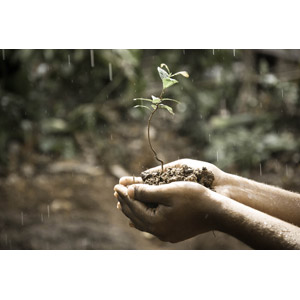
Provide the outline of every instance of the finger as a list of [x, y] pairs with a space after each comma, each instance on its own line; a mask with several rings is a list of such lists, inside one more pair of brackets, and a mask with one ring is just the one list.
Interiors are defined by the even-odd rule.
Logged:
[[[130, 220], [129, 226], [130, 226], [142, 231], [148, 231], [147, 229], [148, 225], [146, 224], [141, 220], [137, 217], [136, 216], [128, 205], [124, 202], [123, 203], [121, 207], [122, 211], [126, 217], [128, 217]], [[122, 200], [120, 199], [119, 199], [120, 201]], [[121, 198], [120, 196], [119, 198]]]
[[116, 184], [115, 189], [118, 194], [118, 199], [121, 203], [122, 209], [125, 203], [131, 210], [135, 217], [144, 222], [148, 224], [152, 223], [152, 218], [154, 214], [154, 211], [150, 209], [143, 203], [129, 197], [127, 193], [128, 189], [122, 185], [117, 185]]
[[139, 183], [143, 183], [143, 181], [141, 177], [127, 176], [120, 178], [119, 183], [120, 184], [126, 186], [133, 184]]
[[168, 205], [170, 204], [170, 199], [172, 191], [172, 184], [168, 184], [157, 186], [153, 185], [141, 184], [138, 184], [134, 185], [130, 185], [128, 188], [127, 192], [128, 196], [132, 199], [138, 200], [144, 203], [154, 203]]
[[121, 204], [118, 200], [117, 207], [117, 209], [121, 210]]

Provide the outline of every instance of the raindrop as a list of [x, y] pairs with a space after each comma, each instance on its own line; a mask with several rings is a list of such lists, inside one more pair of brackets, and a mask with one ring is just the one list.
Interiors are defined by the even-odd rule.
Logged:
[[111, 82], [113, 79], [112, 66], [112, 65], [110, 62], [108, 68], [109, 66], [109, 78]]
[[24, 215], [22, 211], [21, 213], [21, 224], [23, 227], [24, 223]]
[[50, 217], [50, 207], [51, 206], [47, 205], [47, 210], [48, 220]]
[[217, 158], [217, 163], [219, 160], [219, 152], [217, 150], [216, 154]]
[[71, 65], [71, 61], [70, 54], [68, 54], [68, 65], [70, 66]]
[[212, 49], [213, 56], [215, 54], [214, 49]]
[[2, 58], [4, 62], [5, 59], [5, 49], [2, 49]]
[[283, 89], [281, 91], [282, 97], [283, 99], [284, 94]]
[[183, 50], [183, 55], [185, 55], [185, 50]]
[[287, 178], [289, 176], [289, 172], [287, 164], [285, 166], [285, 171]]
[[259, 166], [260, 168], [260, 176], [262, 176], [262, 167], [261, 162]]
[[94, 51], [92, 50], [90, 50], [91, 64], [92, 69], [95, 65], [94, 64]]
[[233, 55], [235, 58], [235, 49], [233, 49]]
[[44, 218], [42, 212], [41, 214], [41, 222], [43, 223], [44, 222]]
[[211, 134], [208, 135], [209, 141], [210, 143], [211, 141]]

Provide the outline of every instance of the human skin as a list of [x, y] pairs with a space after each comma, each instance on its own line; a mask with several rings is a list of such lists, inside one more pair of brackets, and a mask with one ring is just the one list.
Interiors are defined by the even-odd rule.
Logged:
[[[182, 159], [165, 165], [165, 168], [170, 167], [178, 167], [185, 164], [193, 168], [200, 168], [205, 167], [214, 173], [215, 179], [212, 186], [215, 191], [220, 194], [230, 198], [255, 209], [300, 227], [300, 194], [284, 190], [284, 189], [261, 183], [228, 173], [224, 172], [214, 165], [212, 164], [201, 161], [188, 159]], [[124, 177], [120, 179], [120, 184], [127, 185], [135, 183], [142, 183], [142, 179], [139, 177]], [[150, 172], [161, 170], [160, 167], [149, 169]]]
[[[297, 224], [299, 214], [295, 213], [290, 216], [286, 213], [279, 212], [280, 208], [285, 208], [280, 203], [283, 197], [285, 202], [290, 203], [286, 198], [291, 199], [291, 205], [296, 209], [299, 203], [294, 198], [299, 195], [273, 187], [258, 183], [239, 177], [225, 173], [213, 165], [203, 162], [191, 160], [180, 160], [167, 165], [164, 167], [186, 164], [194, 168], [206, 167], [215, 174], [214, 188], [215, 192], [195, 183], [189, 182], [177, 182], [160, 186], [151, 186], [138, 183], [142, 182], [140, 178], [126, 177], [121, 178], [119, 185], [115, 186], [115, 195], [121, 204], [122, 211], [132, 222], [136, 228], [153, 234], [165, 241], [178, 242], [210, 230], [219, 230], [232, 235], [256, 249], [300, 249], [300, 228], [289, 223]], [[261, 207], [267, 212], [276, 213], [276, 217], [259, 210], [253, 206]], [[232, 195], [239, 197], [240, 203], [224, 195]], [[157, 208], [148, 208], [149, 202], [158, 204]], [[245, 204], [255, 197], [255, 201], [251, 202], [253, 208]], [[241, 189], [246, 187], [247, 193]], [[149, 170], [154, 172], [157, 168]], [[279, 208], [275, 209], [278, 202]], [[289, 222], [284, 222], [285, 217]], [[268, 195], [267, 200], [264, 195]], [[268, 201], [271, 197], [272, 201]]]

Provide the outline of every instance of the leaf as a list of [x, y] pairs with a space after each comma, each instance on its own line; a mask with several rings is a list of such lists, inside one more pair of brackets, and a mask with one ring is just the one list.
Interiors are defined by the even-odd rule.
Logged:
[[158, 107], [155, 105], [151, 105], [152, 108], [155, 109]]
[[143, 105], [135, 105], [134, 108], [145, 108], [151, 111], [152, 110], [148, 107]]
[[171, 77], [179, 75], [181, 75], [187, 78], [189, 78], [189, 76], [188, 72], [184, 71], [181, 71], [176, 73], [172, 75], [171, 76]]
[[159, 66], [162, 68], [165, 67], [170, 75], [170, 73], [171, 73], [167, 65], [163, 63]]
[[162, 79], [163, 83], [163, 89], [165, 89], [177, 83], [178, 83], [178, 81], [174, 79], [167, 77], [169, 78], [166, 78]]
[[152, 103], [157, 104], [161, 103], [161, 99], [152, 95], [152, 100], [153, 98]]
[[133, 101], [142, 100], [140, 101], [145, 101], [152, 102], [152, 100], [151, 99], [141, 98], [134, 98]]
[[172, 101], [173, 102], [180, 103], [178, 100], [167, 98], [163, 98], [162, 101]]
[[163, 108], [167, 110], [168, 110], [169, 113], [173, 115], [174, 115], [173, 109], [169, 106], [168, 105], [160, 104], [160, 106], [158, 107]]
[[160, 77], [162, 80], [169, 77], [169, 74], [164, 70], [159, 67], [157, 69]]

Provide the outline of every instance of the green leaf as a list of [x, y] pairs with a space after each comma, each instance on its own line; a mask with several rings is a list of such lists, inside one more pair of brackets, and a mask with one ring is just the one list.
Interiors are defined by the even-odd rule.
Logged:
[[158, 107], [155, 105], [151, 105], [152, 108], [155, 109]]
[[189, 76], [188, 72], [184, 71], [181, 71], [176, 73], [172, 75], [171, 76], [171, 77], [179, 75], [181, 75], [187, 78], [189, 78]]
[[173, 102], [180, 103], [178, 100], [167, 98], [163, 98], [162, 101], [172, 101]]
[[160, 77], [162, 80], [169, 77], [169, 74], [164, 70], [159, 67], [157, 69]]
[[161, 99], [152, 95], [152, 100], [153, 98], [152, 102], [153, 104], [157, 104], [161, 103]]
[[143, 105], [135, 105], [134, 108], [145, 108], [151, 111], [152, 110], [148, 107]]
[[166, 78], [162, 79], [163, 83], [163, 89], [165, 89], [177, 83], [178, 83], [178, 81], [174, 79], [167, 77], [169, 78]]
[[160, 106], [158, 107], [168, 110], [169, 113], [173, 115], [174, 115], [173, 109], [169, 106], [167, 105], [160, 104]]
[[152, 102], [152, 100], [151, 99], [143, 98], [134, 98], [133, 101], [142, 100], [140, 101], [145, 101]]
[[167, 65], [163, 63], [159, 66], [162, 68], [165, 67], [170, 75], [170, 73], [171, 73]]

